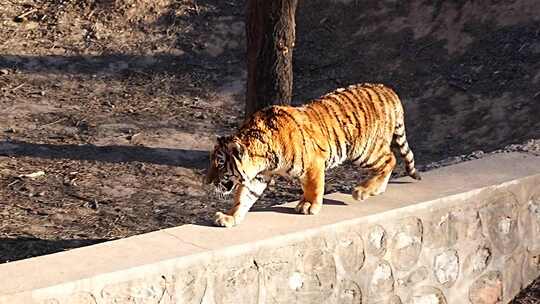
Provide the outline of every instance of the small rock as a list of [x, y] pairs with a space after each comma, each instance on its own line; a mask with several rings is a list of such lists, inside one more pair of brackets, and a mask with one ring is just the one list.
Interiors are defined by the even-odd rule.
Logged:
[[32, 173], [20, 175], [19, 177], [24, 178], [30, 178], [32, 179], [40, 177], [45, 175], [45, 172], [40, 170]]
[[202, 119], [206, 119], [207, 117], [207, 115], [201, 112], [197, 112], [196, 114], [195, 112], [195, 118]]
[[144, 138], [143, 134], [141, 133], [135, 133], [137, 134], [129, 135], [128, 134], [127, 139], [133, 143], [133, 144], [137, 145], [141, 145]]
[[0, 75], [8, 75], [10, 72], [8, 69], [0, 69]]

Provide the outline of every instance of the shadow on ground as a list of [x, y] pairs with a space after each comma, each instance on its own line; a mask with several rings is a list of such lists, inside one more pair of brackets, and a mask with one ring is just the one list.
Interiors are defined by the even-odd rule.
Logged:
[[116, 163], [131, 162], [142, 162], [163, 165], [171, 165], [194, 169], [203, 169], [207, 166], [209, 154], [208, 151], [144, 147], [134, 146], [112, 146], [76, 145], [38, 144], [19, 141], [5, 141], [0, 143], [0, 156], [8, 156], [12, 157], [23, 156], [51, 159], [63, 159], [84, 160]]
[[81, 239], [47, 240], [35, 238], [26, 238], [22, 237], [20, 238], [0, 238], [0, 263], [2, 263], [34, 257], [38, 253], [41, 255], [55, 253], [75, 248], [97, 244], [103, 242], [111, 240], [106, 239]]

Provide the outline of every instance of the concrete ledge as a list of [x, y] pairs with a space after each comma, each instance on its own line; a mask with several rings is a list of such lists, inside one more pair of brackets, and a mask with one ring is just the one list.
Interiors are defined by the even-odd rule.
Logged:
[[457, 303], [492, 303], [507, 302], [522, 288], [540, 274], [540, 157], [509, 152], [424, 173], [422, 182], [415, 182], [407, 178], [395, 180], [385, 194], [360, 203], [354, 202], [349, 195], [337, 193], [328, 195], [321, 214], [316, 216], [303, 216], [292, 213], [292, 204], [250, 213], [243, 225], [230, 229], [187, 225], [50, 255], [0, 265], [0, 303], [96, 303], [408, 303], [428, 304]]

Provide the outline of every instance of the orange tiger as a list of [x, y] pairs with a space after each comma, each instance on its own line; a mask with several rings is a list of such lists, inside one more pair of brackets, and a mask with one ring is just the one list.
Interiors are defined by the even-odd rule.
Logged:
[[214, 185], [217, 192], [223, 195], [228, 194], [235, 190], [234, 205], [227, 213], [217, 212], [215, 216], [215, 224], [219, 226], [230, 227], [240, 223], [256, 200], [261, 196], [273, 174], [299, 178], [304, 193], [296, 207], [297, 212], [305, 214], [318, 214], [322, 206], [326, 169], [332, 168], [348, 160], [371, 173], [370, 176], [353, 189], [352, 196], [359, 201], [383, 193], [396, 163], [396, 159], [391, 149], [391, 144], [396, 143], [405, 162], [408, 175], [417, 180], [422, 179], [415, 167], [413, 154], [406, 139], [404, 120], [404, 112], [399, 98], [393, 90], [383, 85], [365, 83], [335, 90], [301, 107], [281, 106], [272, 106], [254, 113], [241, 127], [235, 135], [219, 138], [210, 157], [210, 164], [205, 182]]

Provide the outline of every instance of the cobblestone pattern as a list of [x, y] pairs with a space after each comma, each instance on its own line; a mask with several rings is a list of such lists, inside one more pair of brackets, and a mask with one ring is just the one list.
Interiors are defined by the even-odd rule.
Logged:
[[200, 261], [192, 265], [167, 270], [156, 274], [103, 286], [94, 290], [79, 290], [71, 295], [44, 299], [40, 303], [47, 304], [156, 303], [208, 303], [212, 304], [263, 303], [322, 303], [441, 304], [462, 303], [485, 304], [506, 303], [524, 287], [540, 274], [540, 177], [532, 182], [511, 184], [460, 198], [459, 203], [447, 208], [438, 208], [436, 202], [419, 212], [405, 212], [394, 218], [382, 217], [376, 221], [340, 224], [318, 233], [284, 243], [281, 247], [259, 246], [248, 252], [225, 257], [215, 253], [214, 261]]

